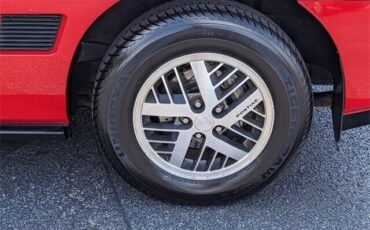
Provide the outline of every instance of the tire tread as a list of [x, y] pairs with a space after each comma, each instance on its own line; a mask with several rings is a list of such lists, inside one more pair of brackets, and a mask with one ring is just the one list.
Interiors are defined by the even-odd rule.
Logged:
[[[277, 46], [288, 53], [289, 57], [298, 67], [299, 74], [297, 75], [304, 84], [305, 88], [306, 101], [308, 109], [303, 132], [292, 152], [282, 164], [270, 178], [262, 184], [248, 193], [251, 193], [269, 183], [289, 167], [299, 151], [301, 150], [307, 138], [310, 129], [313, 110], [313, 104], [312, 91], [310, 79], [306, 66], [299, 52], [291, 40], [280, 27], [270, 20], [265, 16], [249, 7], [236, 2], [226, 1], [208, 1], [176, 1], [162, 5], [146, 13], [131, 23], [115, 40], [103, 59], [99, 68], [93, 89], [92, 108], [92, 117], [95, 133], [101, 149], [113, 163], [114, 167], [118, 169], [120, 164], [116, 158], [107, 153], [106, 149], [109, 149], [108, 142], [105, 135], [101, 131], [99, 127], [100, 119], [97, 109], [100, 105], [100, 92], [104, 87], [109, 72], [114, 64], [115, 58], [121, 53], [125, 52], [146, 34], [158, 29], [165, 24], [176, 21], [176, 19], [184, 19], [194, 17], [215, 17], [219, 16], [247, 24], [251, 24], [258, 30], [270, 36]], [[165, 201], [190, 204], [193, 202], [164, 196], [154, 193], [144, 188], [133, 179], [128, 173], [121, 173], [126, 181], [141, 191], [153, 197]], [[246, 194], [241, 194], [237, 196], [222, 198], [223, 202], [230, 202]], [[212, 201], [205, 201], [201, 204], [217, 204], [221, 200], [214, 200]]]

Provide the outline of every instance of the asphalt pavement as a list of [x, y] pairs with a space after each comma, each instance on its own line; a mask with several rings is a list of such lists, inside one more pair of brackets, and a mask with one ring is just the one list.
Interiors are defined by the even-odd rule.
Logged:
[[0, 229], [370, 229], [370, 126], [354, 129], [344, 133], [337, 152], [332, 131], [330, 110], [325, 108], [315, 109], [313, 124], [308, 142], [292, 166], [270, 185], [252, 196], [230, 204], [205, 207], [175, 205], [155, 200], [139, 192], [126, 183], [111, 166], [107, 159], [97, 148], [88, 111], [80, 113], [78, 121], [74, 121], [74, 136], [68, 140], [58, 140], [40, 139], [17, 141], [2, 141], [0, 147]]

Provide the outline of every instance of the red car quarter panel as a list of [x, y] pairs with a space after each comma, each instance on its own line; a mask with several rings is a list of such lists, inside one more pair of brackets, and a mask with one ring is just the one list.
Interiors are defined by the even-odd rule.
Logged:
[[337, 47], [342, 64], [342, 69], [345, 80], [344, 84], [345, 98], [345, 114], [349, 114], [364, 111], [370, 110], [370, 1], [347, 1], [327, 0], [323, 1], [305, 0], [301, 0], [299, 3], [315, 16], [327, 30]]
[[[68, 124], [66, 91], [69, 71], [73, 56], [82, 37], [91, 24], [102, 14], [119, 0], [98, 0], [80, 1], [68, 0], [64, 1], [14, 0], [2, 0], [0, 11], [0, 15], [61, 15], [61, 22], [57, 34], [55, 43], [51, 50], [38, 51], [22, 50], [14, 51], [0, 50], [0, 123], [5, 124]], [[323, 1], [299, 0], [300, 4], [320, 21], [327, 30], [337, 47], [342, 64], [342, 69], [344, 76], [344, 93], [345, 97], [344, 114], [348, 114], [370, 110], [370, 1]]]
[[0, 15], [61, 15], [61, 22], [54, 46], [51, 50], [45, 51], [8, 51], [4, 50], [0, 51], [0, 123], [5, 124], [69, 124], [67, 115], [66, 94], [68, 75], [72, 59], [81, 38], [90, 25], [104, 12], [117, 2], [117, 0], [99, 0], [79, 1], [69, 0], [61, 1], [53, 0], [49, 1], [29, 0], [1, 0]]

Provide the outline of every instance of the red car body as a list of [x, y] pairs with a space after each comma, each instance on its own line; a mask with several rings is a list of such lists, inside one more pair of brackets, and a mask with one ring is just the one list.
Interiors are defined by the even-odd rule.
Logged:
[[[67, 109], [67, 85], [73, 57], [82, 38], [90, 26], [105, 12], [118, 2], [118, 0], [99, 0], [79, 1], [71, 0], [59, 1], [51, 0], [47, 1], [33, 0], [2, 0], [0, 4], [0, 15], [32, 14], [41, 15], [45, 14], [61, 15], [61, 24], [57, 34], [56, 42], [50, 51], [0, 51], [0, 125], [69, 125], [69, 120]], [[344, 96], [344, 106], [342, 112], [346, 115], [362, 112], [370, 110], [370, 1], [365, 0], [359, 1], [349, 1], [327, 0], [323, 1], [311, 0], [299, 0], [298, 3], [318, 20], [326, 30], [332, 39], [339, 53], [344, 80], [343, 90]]]

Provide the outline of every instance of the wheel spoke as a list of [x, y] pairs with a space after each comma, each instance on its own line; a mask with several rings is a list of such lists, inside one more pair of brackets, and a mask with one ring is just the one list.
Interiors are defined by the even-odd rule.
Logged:
[[264, 118], [267, 117], [265, 115], [260, 112], [259, 112], [255, 109], [251, 110], [256, 114]]
[[206, 148], [206, 144], [204, 144], [203, 147], [202, 147], [197, 160], [196, 163], [195, 167], [194, 167], [193, 171], [196, 171], [200, 162], [201, 162], [204, 152]]
[[243, 118], [243, 122], [244, 122], [253, 127], [261, 131], [263, 130], [263, 128], [259, 126], [251, 120]]
[[214, 74], [215, 72], [221, 68], [224, 64], [225, 63], [221, 63], [213, 69], [209, 74], [210, 75]]
[[171, 157], [170, 162], [172, 164], [180, 168], [184, 159], [190, 144], [193, 134], [193, 132], [189, 131], [181, 131], [177, 139], [176, 144]]
[[274, 121], [273, 101], [268, 89], [263, 83], [263, 79], [248, 65], [232, 57], [215, 53], [197, 53], [182, 56], [170, 61], [162, 67], [154, 71], [144, 83], [137, 95], [134, 108], [133, 121], [135, 133], [141, 148], [145, 153], [158, 167], [172, 175], [191, 180], [211, 180], [225, 177], [231, 175], [252, 162], [260, 154], [260, 150], [264, 149], [266, 142], [270, 136]]
[[262, 101], [263, 99], [262, 95], [259, 90], [256, 90], [249, 95], [239, 104], [234, 108], [226, 115], [218, 121], [219, 124], [228, 127], [230, 127], [237, 122], [237, 121], [242, 119], [243, 115], [244, 115], [253, 110], [258, 104], [258, 103]]
[[185, 90], [180, 76], [177, 69], [178, 68], [174, 68], [174, 71], [179, 85], [181, 89], [181, 91], [185, 100], [188, 105], [189, 103], [188, 98]]
[[215, 87], [216, 88], [218, 87], [227, 81], [230, 77], [234, 75], [238, 70], [237, 68], [233, 68], [235, 69], [229, 73], [226, 77], [218, 82]]
[[212, 111], [214, 105], [215, 106], [218, 102], [218, 101], [214, 88], [212, 84], [211, 79], [206, 67], [205, 62], [206, 61], [195, 61], [190, 63], [193, 72], [200, 92], [202, 96], [206, 106], [206, 110], [208, 111]]
[[205, 145], [223, 154], [236, 160], [239, 160], [247, 154], [247, 152], [231, 144], [226, 141], [220, 139], [212, 135], [209, 135], [205, 138], [207, 138]]
[[222, 101], [229, 97], [231, 94], [235, 92], [235, 90], [236, 90], [240, 87], [248, 80], [250, 79], [248, 77], [246, 78], [240, 82], [237, 86], [232, 89], [234, 90], [232, 90], [223, 96], [219, 101]]
[[157, 95], [157, 93], [153, 86], [152, 85], [151, 90], [153, 95], [156, 101], [156, 103], [160, 103], [159, 99]]
[[231, 127], [232, 131], [245, 138], [246, 139], [247, 139], [255, 143], [257, 142], [257, 139], [251, 135], [252, 134], [247, 133], [241, 129], [233, 126]]
[[163, 75], [162, 76], [161, 78], [163, 83], [165, 87], [165, 89], [170, 101], [170, 103], [173, 103], [173, 98], [171, 97], [173, 97], [169, 89], [167, 81]]
[[170, 104], [150, 103], [144, 103], [142, 107], [142, 115], [153, 116], [177, 117], [187, 117], [191, 118], [193, 117], [193, 113], [188, 104]]
[[219, 152], [215, 151], [211, 161], [207, 170], [208, 171], [210, 171], [215, 161], [218, 154], [218, 153]]

